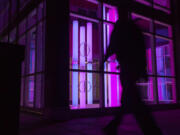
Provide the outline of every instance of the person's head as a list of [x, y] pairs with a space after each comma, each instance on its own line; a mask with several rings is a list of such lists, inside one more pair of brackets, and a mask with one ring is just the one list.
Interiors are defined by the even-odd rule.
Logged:
[[130, 1], [128, 0], [124, 0], [124, 1], [119, 3], [117, 6], [118, 15], [120, 20], [128, 20], [128, 16], [130, 4]]

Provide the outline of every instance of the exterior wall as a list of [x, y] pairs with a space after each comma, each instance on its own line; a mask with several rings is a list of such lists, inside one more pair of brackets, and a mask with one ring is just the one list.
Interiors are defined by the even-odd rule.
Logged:
[[[0, 10], [0, 24], [0, 40], [3, 42], [17, 43], [26, 46], [25, 60], [22, 65], [22, 69], [21, 106], [27, 108], [38, 109], [47, 108], [47, 112], [58, 108], [65, 109], [80, 109], [99, 108], [116, 107], [120, 106], [120, 95], [122, 89], [119, 83], [119, 71], [115, 69], [117, 63], [113, 56], [104, 65], [104, 69], [100, 69], [100, 64], [109, 42], [110, 35], [117, 17], [117, 15], [114, 1], [111, 2], [107, 1], [105, 2], [93, 0], [74, 0], [64, 1], [26, 0], [10, 0], [10, 3], [4, 3]], [[175, 18], [178, 18], [178, 11], [173, 11], [169, 5], [169, 1], [163, 2], [159, 0], [154, 0], [154, 3], [147, 0], [136, 0], [133, 4], [131, 15], [132, 19], [140, 18], [139, 24], [143, 31], [145, 36], [147, 47], [147, 53], [149, 80], [148, 82], [138, 82], [137, 84], [141, 87], [143, 98], [149, 104], [168, 104], [175, 103], [180, 100], [179, 72], [179, 42], [178, 38], [179, 34], [179, 20], [174, 19], [172, 23], [172, 12]], [[173, 49], [175, 45], [175, 51], [176, 69], [174, 73]], [[161, 32], [162, 28], [166, 32]], [[175, 33], [172, 34], [171, 28]], [[46, 8], [47, 2], [49, 6]], [[100, 74], [104, 71], [104, 75]], [[167, 53], [165, 52], [171, 50]]]
[[5, 42], [19, 44], [26, 47], [25, 55], [25, 59], [22, 64], [21, 83], [21, 106], [25, 108], [29, 108], [38, 109], [42, 108], [44, 105], [44, 73], [45, 68], [44, 64], [45, 38], [45, 28], [46, 18], [45, 14], [46, 8], [45, 1], [41, 0], [36, 1], [32, 0], [18, 0], [12, 0], [8, 2], [6, 1], [5, 5], [7, 5], [7, 13], [5, 12], [6, 8], [1, 10], [0, 17], [10, 16], [6, 19], [0, 18], [0, 20], [2, 19], [0, 27], [1, 34], [0, 38], [2, 42]]
[[180, 35], [180, 18], [179, 20], [180, 16], [180, 2], [177, 0], [175, 1], [173, 1], [172, 4], [174, 8], [173, 9], [173, 20], [174, 30], [173, 28], [175, 37], [174, 39], [176, 40], [174, 40], [175, 46], [174, 51], [175, 49], [175, 62], [176, 76], [176, 80], [177, 96], [177, 102], [180, 103], [180, 61], [179, 63], [180, 59], [179, 51], [180, 47], [180, 37], [179, 39]]
[[[109, 44], [110, 36], [114, 25], [118, 17], [116, 10], [117, 1], [107, 1], [101, 2], [94, 0], [86, 1], [70, 0], [70, 31], [69, 35], [70, 39], [70, 78], [70, 109], [86, 109], [91, 108], [114, 107], [120, 106], [120, 101], [122, 90], [119, 80], [119, 72], [121, 71], [116, 70], [117, 62], [113, 55], [104, 65], [104, 69], [100, 69], [100, 64], [107, 47]], [[131, 17], [133, 19], [139, 19], [137, 23], [142, 29], [144, 34], [146, 43], [148, 72], [149, 81], [147, 82], [141, 81], [136, 84], [141, 88], [143, 98], [147, 103], [156, 104], [163, 104], [176, 103], [176, 91], [174, 65], [174, 50], [172, 29], [171, 12], [170, 4], [168, 0], [163, 1], [159, 0], [149, 1], [141, 0], [137, 0], [137, 2], [132, 2]], [[103, 71], [104, 76], [101, 75]]]

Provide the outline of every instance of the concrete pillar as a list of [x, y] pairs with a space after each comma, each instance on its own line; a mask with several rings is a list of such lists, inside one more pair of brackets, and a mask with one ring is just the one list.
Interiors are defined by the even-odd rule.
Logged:
[[69, 108], [69, 27], [69, 1], [67, 0], [46, 0], [46, 13], [47, 17], [46, 26], [46, 35], [45, 56], [45, 109], [45, 113], [50, 117], [58, 117], [61, 115], [58, 111], [63, 112], [68, 110]]

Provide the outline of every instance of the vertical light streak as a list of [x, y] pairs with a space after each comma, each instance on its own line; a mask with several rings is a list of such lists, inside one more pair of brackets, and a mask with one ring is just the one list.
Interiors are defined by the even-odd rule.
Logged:
[[[105, 100], [104, 98], [105, 102], [104, 100], [105, 104], [105, 107], [107, 107], [107, 103], [108, 105], [107, 100], [107, 76], [108, 78], [107, 74], [104, 74], [104, 92]], [[107, 35], [106, 28], [106, 24], [103, 24], [103, 35], [104, 39], [103, 37], [104, 43], [104, 56], [106, 54], [107, 40], [106, 42]], [[106, 72], [106, 61], [104, 64], [104, 69]], [[104, 8], [103, 7], [103, 9], [104, 9]], [[104, 12], [103, 11], [103, 13], [104, 13]]]
[[[85, 42], [85, 28], [86, 27], [82, 26], [80, 28], [80, 55], [81, 53], [80, 58], [80, 65], [81, 69], [84, 69], [85, 67], [85, 54], [86, 56], [85, 49], [86, 48], [85, 45], [86, 45]], [[86, 81], [86, 74], [84, 73], [80, 73], [80, 84], [79, 82], [80, 86], [80, 108], [85, 108], [86, 104], [86, 89], [85, 85]]]
[[[111, 88], [111, 105], [112, 107], [117, 106], [117, 75], [113, 74], [112, 74], [110, 78], [111, 82], [110, 86]], [[110, 64], [110, 68], [113, 69], [117, 68], [116, 67], [116, 63], [112, 62]]]
[[[73, 51], [72, 58], [73, 69], [78, 69], [78, 33], [79, 35], [78, 29], [79, 25], [78, 27], [78, 21], [76, 20], [74, 21], [73, 22], [73, 36], [72, 34], [73, 40], [73, 46], [72, 44], [73, 48], [72, 46]], [[73, 107], [77, 107], [78, 105], [78, 72], [73, 72], [72, 75], [72, 105]]]
[[[87, 61], [90, 62], [89, 64], [88, 62], [87, 68], [88, 70], [92, 70], [92, 64], [94, 63], [91, 63], [93, 61], [92, 56], [92, 50], [93, 52], [92, 47], [92, 40], [93, 42], [92, 35], [92, 23], [88, 22], [90, 23], [87, 23]], [[87, 73], [87, 94], [88, 92], [87, 97], [87, 102], [88, 104], [92, 104], [93, 102], [93, 86], [92, 77], [92, 73]]]
[[[162, 67], [163, 69], [162, 64], [163, 64], [162, 61], [163, 61], [161, 57], [162, 57], [161, 51], [161, 47], [157, 47], [156, 49], [156, 53], [157, 65], [157, 73], [161, 75], [160, 71], [163, 70]], [[162, 100], [163, 98], [163, 92], [164, 94], [163, 89], [163, 85], [162, 87], [163, 84], [160, 77], [159, 79], [158, 77], [158, 86], [159, 100]]]
[[[108, 92], [109, 106], [110, 108], [111, 104], [111, 75], [108, 74], [107, 76], [108, 84], [107, 90]], [[109, 31], [109, 25], [107, 25], [107, 34], [106, 32], [107, 36], [107, 43], [106, 41], [107, 45], [108, 46], [109, 46], [110, 36], [110, 31], [109, 33], [110, 29]], [[111, 69], [109, 62], [107, 65], [108, 67], [108, 71], [112, 70]], [[109, 22], [109, 12], [107, 12], [107, 19]]]
[[[175, 74], [175, 70], [174, 72], [175, 69], [174, 64], [174, 60], [173, 53], [174, 53], [173, 49], [173, 45], [172, 41], [170, 41], [169, 46], [170, 50], [169, 48], [170, 58], [171, 68], [170, 66], [171, 70], [170, 68], [171, 72], [171, 75], [174, 76]], [[176, 101], [176, 92], [175, 83], [175, 79], [172, 79], [172, 90], [173, 100]]]
[[[152, 58], [151, 51], [153, 50], [149, 49], [147, 51], [147, 56], [148, 68], [148, 72], [152, 73]], [[149, 89], [150, 87], [150, 97], [147, 98], [154, 99], [153, 92], [153, 87], [152, 82], [153, 84], [153, 80], [151, 77], [149, 81], [150, 81], [148, 84]]]

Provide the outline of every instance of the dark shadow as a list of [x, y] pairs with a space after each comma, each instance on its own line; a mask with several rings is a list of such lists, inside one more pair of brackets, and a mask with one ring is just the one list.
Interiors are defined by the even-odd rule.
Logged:
[[140, 92], [137, 86], [136, 87], [136, 82], [142, 78], [147, 82], [146, 59], [146, 49], [143, 34], [140, 28], [136, 24], [133, 20], [129, 19], [128, 14], [130, 4], [127, 2], [125, 2], [120, 4], [118, 7], [119, 20], [116, 23], [113, 31], [111, 35], [110, 44], [107, 49], [104, 61], [106, 61], [111, 55], [116, 54], [116, 57], [119, 64], [120, 72], [121, 83], [123, 88], [123, 91], [121, 101], [122, 105], [112, 121], [104, 128], [104, 133], [108, 135], [113, 135], [117, 134], [117, 126], [121, 123], [123, 115], [130, 112], [134, 115], [140, 127], [145, 135], [162, 135], [161, 131], [157, 125], [149, 109], [141, 99]]

